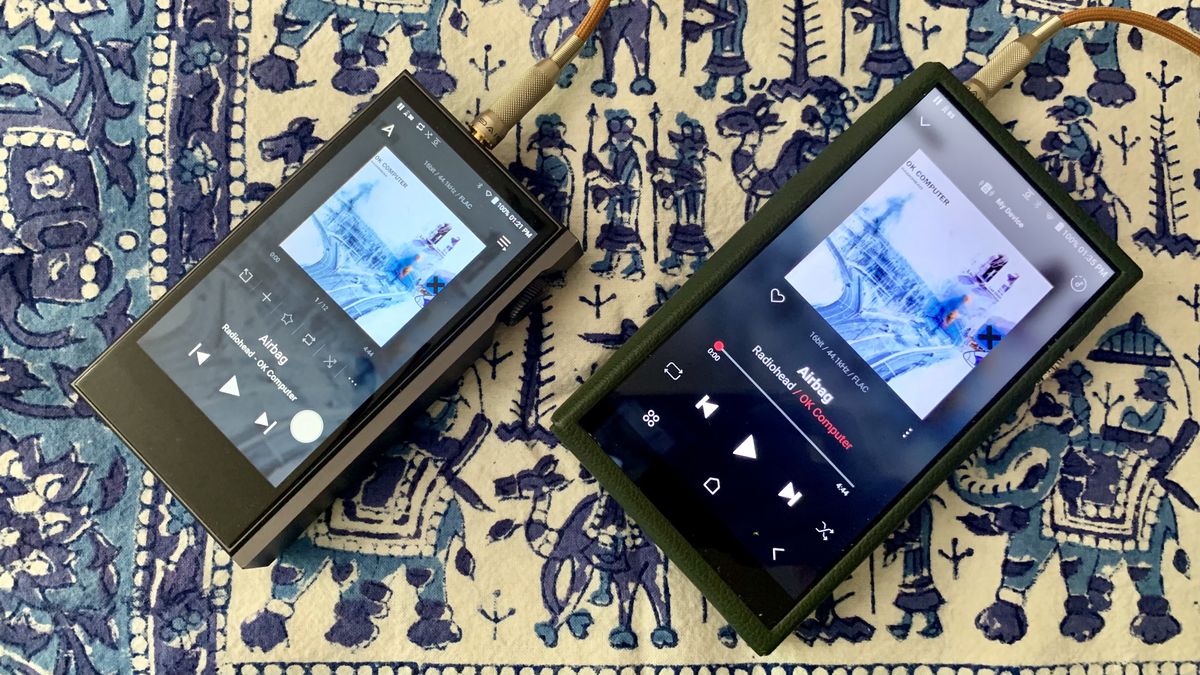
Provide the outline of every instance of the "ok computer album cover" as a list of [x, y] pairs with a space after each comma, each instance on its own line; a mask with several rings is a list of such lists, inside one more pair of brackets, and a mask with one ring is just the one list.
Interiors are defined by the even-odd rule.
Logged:
[[282, 242], [282, 249], [380, 346], [392, 338], [485, 249], [485, 245], [387, 148], [382, 149], [333, 195]]
[[786, 279], [917, 415], [924, 419], [1051, 290], [1051, 284], [919, 149], [817, 247], [787, 274]]

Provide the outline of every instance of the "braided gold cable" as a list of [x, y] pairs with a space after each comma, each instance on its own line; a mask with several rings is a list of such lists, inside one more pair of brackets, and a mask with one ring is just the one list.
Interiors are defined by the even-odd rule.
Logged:
[[1065, 26], [1073, 26], [1081, 23], [1098, 22], [1114, 22], [1134, 26], [1157, 34], [1179, 44], [1200, 57], [1200, 37], [1183, 28], [1151, 15], [1134, 10], [1106, 7], [1089, 7], [1066, 12], [1059, 17]]
[[582, 39], [588, 39], [595, 30], [599, 22], [610, 4], [610, 0], [597, 0], [591, 7], [575, 31], [574, 34]]
[[1200, 37], [1183, 28], [1151, 15], [1132, 10], [1108, 7], [1090, 7], [1070, 11], [1045, 21], [1031, 32], [1020, 36], [1002, 47], [977, 74], [963, 83], [980, 101], [985, 103], [1027, 66], [1045, 42], [1067, 27], [1089, 22], [1113, 22], [1134, 26], [1164, 37], [1200, 56]]

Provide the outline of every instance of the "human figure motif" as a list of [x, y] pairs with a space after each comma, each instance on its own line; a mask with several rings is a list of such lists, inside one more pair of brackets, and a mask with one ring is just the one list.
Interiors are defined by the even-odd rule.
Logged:
[[862, 67], [871, 76], [867, 86], [855, 87], [856, 92], [863, 101], [870, 101], [875, 98], [884, 80], [899, 81], [913, 71], [912, 63], [903, 50], [901, 39], [900, 0], [850, 0], [848, 4], [855, 22], [854, 31], [859, 32], [866, 29], [868, 25], [872, 27], [872, 43]]
[[706, 24], [695, 21], [684, 21], [684, 39], [690, 42], [698, 42], [705, 32], [711, 32], [713, 43], [712, 50], [703, 70], [708, 73], [708, 81], [696, 87], [697, 93], [706, 100], [714, 98], [720, 79], [733, 78], [732, 90], [722, 98], [731, 103], [743, 103], [747, 98], [744, 85], [744, 75], [751, 69], [746, 59], [743, 41], [748, 11], [748, 0], [694, 0], [685, 4], [685, 8], [703, 11], [711, 14], [711, 21]]
[[710, 151], [704, 127], [696, 120], [681, 112], [675, 119], [680, 128], [676, 131], [668, 131], [668, 139], [676, 154], [675, 160], [659, 156], [651, 152], [646, 163], [653, 174], [652, 181], [656, 198], [661, 199], [664, 207], [674, 210], [675, 221], [670, 226], [666, 247], [670, 253], [660, 264], [662, 271], [676, 274], [684, 265], [686, 256], [692, 258], [690, 268], [696, 271], [714, 249], [705, 232], [705, 205], [707, 193], [707, 180], [704, 162], [708, 156], [718, 157]]
[[333, 88], [353, 96], [372, 92], [380, 80], [376, 69], [388, 63], [389, 37], [397, 28], [411, 41], [412, 53], [409, 60], [414, 69], [414, 76], [426, 90], [438, 98], [456, 89], [456, 81], [446, 70], [441, 54], [441, 23], [447, 7], [453, 2], [456, 16], [461, 0], [429, 0], [414, 3], [407, 0], [384, 0], [366, 3], [331, 0], [288, 0], [275, 20], [276, 38], [270, 52], [250, 67], [250, 76], [262, 89], [280, 92], [308, 86], [298, 80], [298, 63], [301, 50], [330, 17], [339, 37], [340, 49], [332, 56], [338, 68], [331, 80]]
[[616, 268], [623, 254], [629, 254], [630, 262], [620, 273], [626, 278], [645, 275], [642, 253], [646, 247], [640, 233], [637, 218], [641, 198], [642, 166], [633, 144], [645, 145], [645, 141], [634, 133], [637, 122], [625, 109], [605, 110], [608, 138], [599, 151], [603, 153], [607, 151], [607, 164], [594, 154], [588, 153], [584, 158], [584, 169], [587, 175], [594, 208], [605, 212], [606, 222], [602, 224], [595, 243], [596, 247], [605, 252], [604, 258], [590, 266], [591, 271], [601, 274], [611, 274]]
[[535, 121], [538, 130], [530, 136], [526, 150], [537, 149], [536, 164], [531, 168], [525, 166], [519, 157], [510, 166], [510, 171], [520, 180], [558, 222], [565, 224], [569, 222], [572, 197], [574, 193], [574, 174], [569, 160], [566, 156], [566, 150], [576, 149], [565, 141], [563, 134], [566, 127], [557, 113], [539, 115]]
[[937, 610], [946, 602], [934, 584], [931, 562], [931, 543], [933, 520], [931, 501], [925, 501], [906, 520], [885, 542], [885, 560], [891, 561], [901, 554], [903, 563], [902, 580], [893, 604], [904, 613], [899, 622], [888, 626], [888, 630], [898, 639], [907, 639], [916, 616], [922, 616], [925, 623], [919, 634], [924, 637], [931, 638], [942, 635], [943, 629]]
[[1124, 204], [1108, 187], [1101, 174], [1102, 162], [1098, 145], [1092, 141], [1085, 127], [1089, 126], [1095, 129], [1095, 125], [1088, 119], [1094, 108], [1087, 99], [1079, 96], [1066, 96], [1061, 105], [1049, 108], [1049, 116], [1060, 123], [1060, 129], [1048, 131], [1040, 144], [1045, 153], [1037, 157], [1050, 175], [1054, 177], [1074, 196], [1077, 203], [1113, 238], [1117, 235], [1117, 206], [1125, 208]]

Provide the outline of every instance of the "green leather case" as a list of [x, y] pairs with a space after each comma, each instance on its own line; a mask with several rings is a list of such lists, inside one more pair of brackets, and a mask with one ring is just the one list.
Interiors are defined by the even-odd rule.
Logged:
[[[668, 556], [672, 563], [684, 572], [753, 650], [763, 655], [771, 651], [893, 531], [1003, 419], [1028, 398], [1035, 385], [1066, 351], [1078, 344], [1142, 275], [1141, 270], [1074, 202], [1009, 133], [941, 64], [929, 63], [919, 68], [886, 97], [877, 103], [762, 207], [633, 337], [554, 413], [553, 431]], [[1018, 170], [1080, 231], [1094, 249], [1104, 254], [1113, 265], [1113, 278], [1086, 309], [1050, 343], [991, 408], [985, 410], [915, 481], [912, 488], [885, 513], [776, 625], [766, 625], [580, 426], [582, 416], [623, 380], [769, 242], [813, 202], [928, 93], [939, 87]]]

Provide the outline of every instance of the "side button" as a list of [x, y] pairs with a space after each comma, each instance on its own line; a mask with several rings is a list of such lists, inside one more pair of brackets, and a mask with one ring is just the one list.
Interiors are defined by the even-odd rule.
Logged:
[[1066, 360], [1066, 354], [1059, 357], [1047, 370], [1042, 376], [1040, 380], [1046, 380], [1060, 369]]

